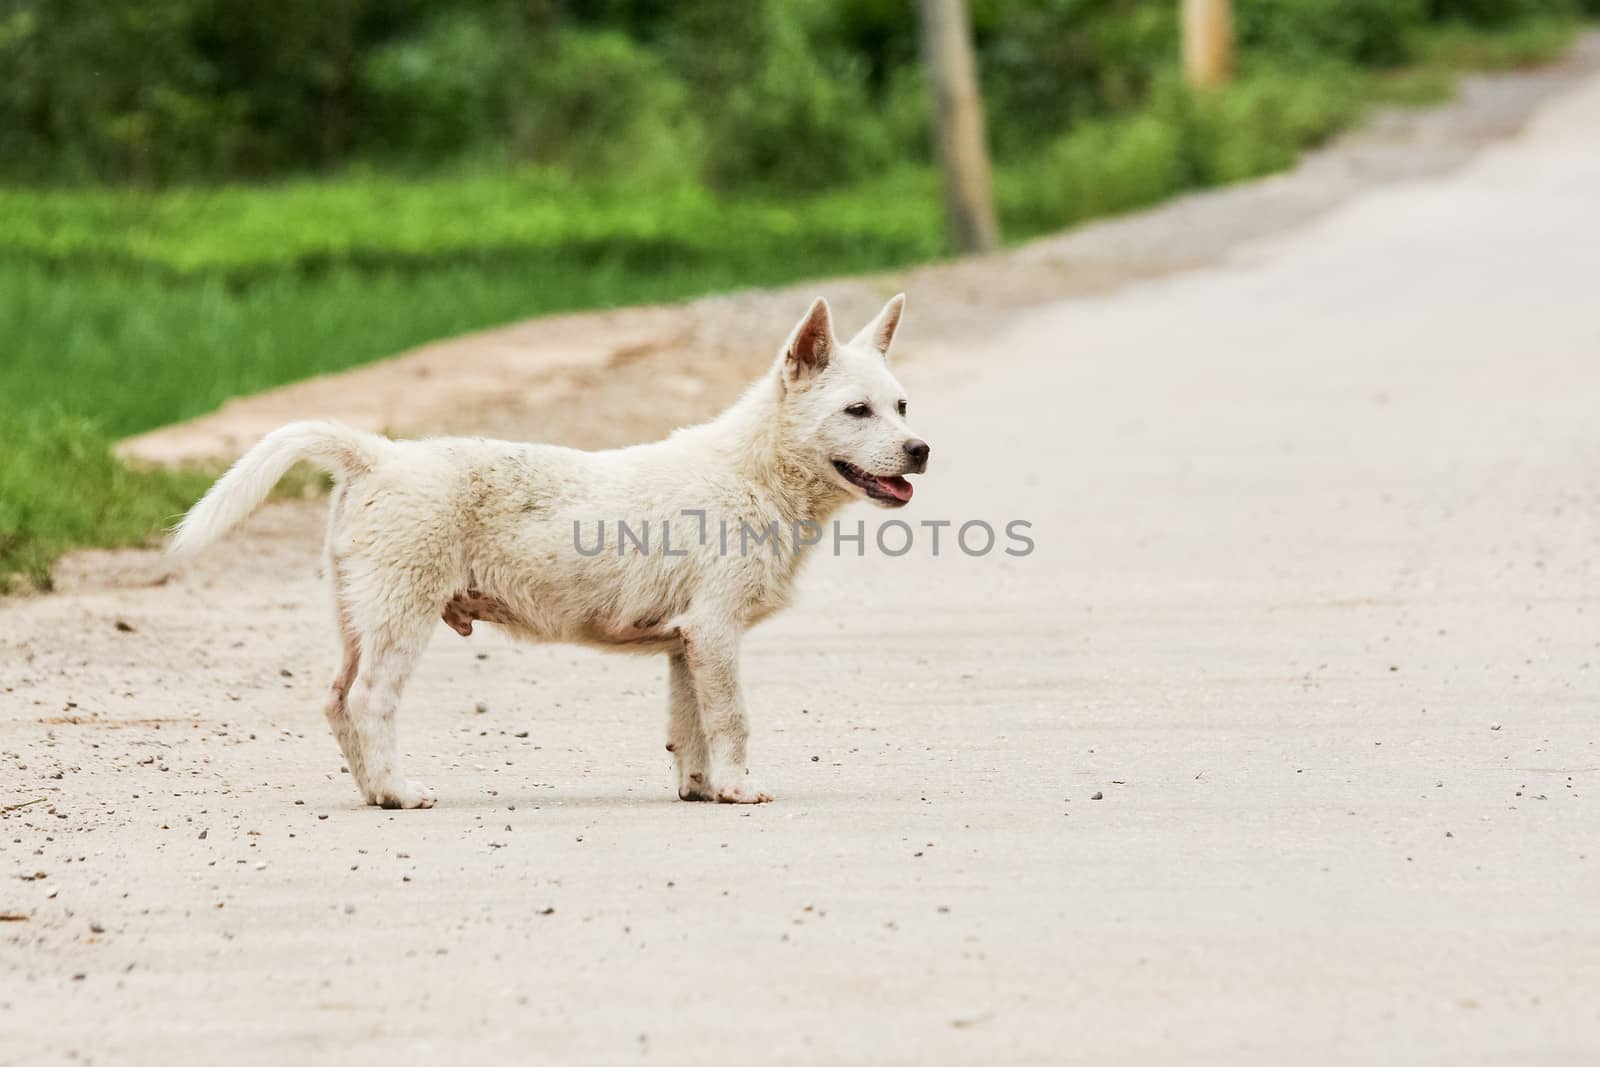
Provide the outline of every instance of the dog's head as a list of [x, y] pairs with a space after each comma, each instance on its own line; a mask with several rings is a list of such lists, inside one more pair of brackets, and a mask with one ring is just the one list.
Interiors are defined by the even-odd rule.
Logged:
[[887, 354], [900, 322], [905, 300], [903, 293], [892, 298], [873, 321], [848, 342], [840, 343], [834, 336], [827, 302], [819, 297], [792, 332], [775, 368], [783, 391], [784, 419], [789, 431], [787, 444], [826, 478], [851, 493], [886, 507], [901, 507], [912, 497], [912, 486], [903, 475], [925, 471], [930, 448], [907, 424], [907, 394], [887, 368]]

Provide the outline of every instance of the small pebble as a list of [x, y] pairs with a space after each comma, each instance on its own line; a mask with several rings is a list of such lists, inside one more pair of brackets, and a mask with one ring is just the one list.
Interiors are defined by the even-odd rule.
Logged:
[[1092, 800], [1099, 800], [1103, 799], [1103, 791], [1097, 791], [1089, 798]]
[[481, 701], [476, 704], [475, 709], [476, 713], [481, 714], [487, 713], [488, 709], [488, 705], [484, 702]]

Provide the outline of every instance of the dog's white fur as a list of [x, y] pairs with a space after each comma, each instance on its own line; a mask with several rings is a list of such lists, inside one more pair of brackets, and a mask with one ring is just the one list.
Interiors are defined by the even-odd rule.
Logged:
[[[483, 439], [391, 440], [329, 422], [296, 422], [271, 433], [232, 468], [184, 518], [172, 542], [177, 553], [202, 549], [249, 516], [293, 463], [310, 460], [335, 476], [325, 554], [344, 657], [324, 709], [354, 778], [368, 803], [391, 807], [429, 807], [435, 795], [400, 772], [394, 719], [403, 688], [440, 615], [463, 636], [481, 619], [524, 638], [666, 654], [670, 664], [669, 739], [682, 799], [748, 803], [771, 799], [753, 783], [746, 768], [747, 725], [736, 660], [743, 631], [784, 606], [804, 551], [789, 534], [796, 524], [822, 523], [849, 500], [865, 497], [893, 506], [911, 491], [899, 475], [923, 470], [928, 450], [904, 421], [904, 393], [885, 363], [904, 305], [904, 295], [891, 299], [874, 321], [846, 344], [834, 339], [827, 303], [819, 298], [794, 329], [771, 370], [718, 418], [651, 444], [599, 452]], [[652, 532], [649, 552], [610, 543], [594, 556], [577, 551], [579, 522], [586, 552], [601, 522], [612, 531], [618, 520]], [[720, 550], [723, 521], [738, 539], [743, 524], [758, 532], [775, 522], [782, 536], [745, 552]], [[866, 490], [876, 476], [891, 480], [896, 489]], [[664, 522], [671, 527], [671, 555], [660, 544]]]

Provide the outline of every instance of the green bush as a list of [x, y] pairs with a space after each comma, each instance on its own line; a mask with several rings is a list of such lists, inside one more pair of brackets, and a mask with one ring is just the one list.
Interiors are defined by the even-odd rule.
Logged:
[[159, 181], [183, 174], [222, 171], [233, 165], [237, 148], [245, 136], [244, 101], [218, 87], [214, 65], [193, 50], [187, 36], [199, 0], [137, 0], [99, 7], [88, 0], [61, 0], [48, 4], [20, 1], [7, 5], [0, 26], [0, 171], [29, 180], [55, 178]]
[[791, 7], [769, 3], [763, 61], [753, 80], [733, 88], [713, 125], [707, 161], [707, 177], [720, 188], [754, 184], [804, 191], [829, 187], [879, 169], [892, 159], [890, 137], [885, 122], [868, 95], [865, 66], [849, 56], [820, 54], [809, 46], [804, 4]]
[[1154, 203], [1192, 186], [1227, 183], [1275, 171], [1291, 165], [1305, 148], [1317, 144], [1348, 124], [1363, 104], [1366, 88], [1362, 76], [1352, 68], [1326, 64], [1317, 70], [1289, 72], [1270, 67], [1247, 73], [1222, 90], [1196, 94], [1171, 77], [1158, 86], [1151, 106], [1125, 117], [1081, 122], [1032, 161], [997, 172], [997, 196], [1008, 231], [1014, 236], [1048, 231], [1072, 222], [1128, 210]]
[[620, 33], [562, 30], [541, 50], [514, 60], [505, 73], [511, 92], [509, 130], [513, 152], [521, 159], [562, 167], [581, 176], [625, 176], [641, 182], [696, 178], [702, 158], [704, 134], [698, 117], [690, 110], [687, 89], [656, 56]]
[[[644, 182], [698, 179], [724, 189], [756, 184], [807, 191], [854, 180], [893, 161], [928, 157], [916, 12], [906, 0], [204, 0], [3, 0], [0, 23], [0, 179], [168, 184], [325, 172], [365, 162], [428, 169], [511, 159], [532, 160], [587, 177], [632, 175]], [[1000, 161], [1027, 159], [1080, 122], [1137, 111], [1178, 62], [1178, 0], [969, 0], [992, 148]], [[1418, 31], [1445, 23], [1503, 27], [1600, 11], [1600, 0], [1234, 0], [1242, 62], [1313, 68], [1335, 62], [1386, 68], [1413, 60]]]
[[1084, 219], [1122, 212], [1159, 201], [1184, 188], [1189, 179], [1183, 168], [1183, 128], [1160, 115], [1148, 111], [1119, 119], [1086, 120], [1055, 141], [1038, 159], [997, 172], [996, 195], [1007, 231], [1013, 235], [1041, 233]]
[[[1582, 13], [1586, 5], [1580, 0], [1428, 0], [1428, 14], [1434, 21], [1475, 23], [1489, 25], [1502, 25], [1519, 20], [1552, 16], [1569, 18]], [[1600, 12], [1600, 4], [1590, 0], [1587, 5], [1589, 12]]]
[[924, 72], [920, 66], [905, 66], [892, 71], [886, 84], [881, 112], [888, 141], [897, 163], [926, 163], [933, 159], [933, 138], [932, 109]]
[[488, 140], [499, 127], [504, 108], [503, 85], [509, 59], [504, 41], [487, 19], [466, 12], [444, 12], [412, 35], [377, 46], [362, 62], [361, 84], [373, 104], [373, 120], [365, 138], [379, 151], [402, 145], [404, 153], [442, 158]]
[[1262, 68], [1239, 77], [1222, 92], [1197, 94], [1168, 86], [1156, 108], [1183, 131], [1184, 162], [1196, 184], [1209, 185], [1236, 181], [1282, 169], [1292, 164], [1302, 151], [1320, 143], [1350, 123], [1364, 104], [1365, 83], [1357, 70], [1340, 65], [1326, 64], [1314, 69]]
[[1426, 70], [1443, 71], [1483, 70], [1509, 70], [1550, 61], [1569, 47], [1581, 24], [1575, 19], [1563, 16], [1543, 16], [1518, 20], [1500, 27], [1488, 27], [1458, 22], [1431, 26], [1416, 35], [1412, 47]]
[[1409, 34], [1427, 20], [1427, 0], [1237, 0], [1235, 14], [1240, 50], [1290, 69], [1301, 64], [1319, 65], [1337, 61], [1374, 66], [1398, 65], [1410, 58], [1407, 46]]
[[1124, 2], [1120, 0], [978, 0], [972, 8], [984, 86], [987, 121], [995, 152], [1002, 158], [1022, 156], [1066, 130], [1074, 121], [1138, 107], [1160, 75], [1175, 63], [1179, 46], [1176, 3]]

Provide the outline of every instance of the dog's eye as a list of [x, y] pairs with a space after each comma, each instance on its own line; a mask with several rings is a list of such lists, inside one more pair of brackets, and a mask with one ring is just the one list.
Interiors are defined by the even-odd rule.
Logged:
[[859, 418], [863, 418], [872, 415], [872, 408], [867, 403], [856, 403], [844, 409], [846, 414]]
[[902, 399], [897, 402], [897, 408], [898, 414], [902, 417], [906, 416], [908, 408], [907, 400]]

